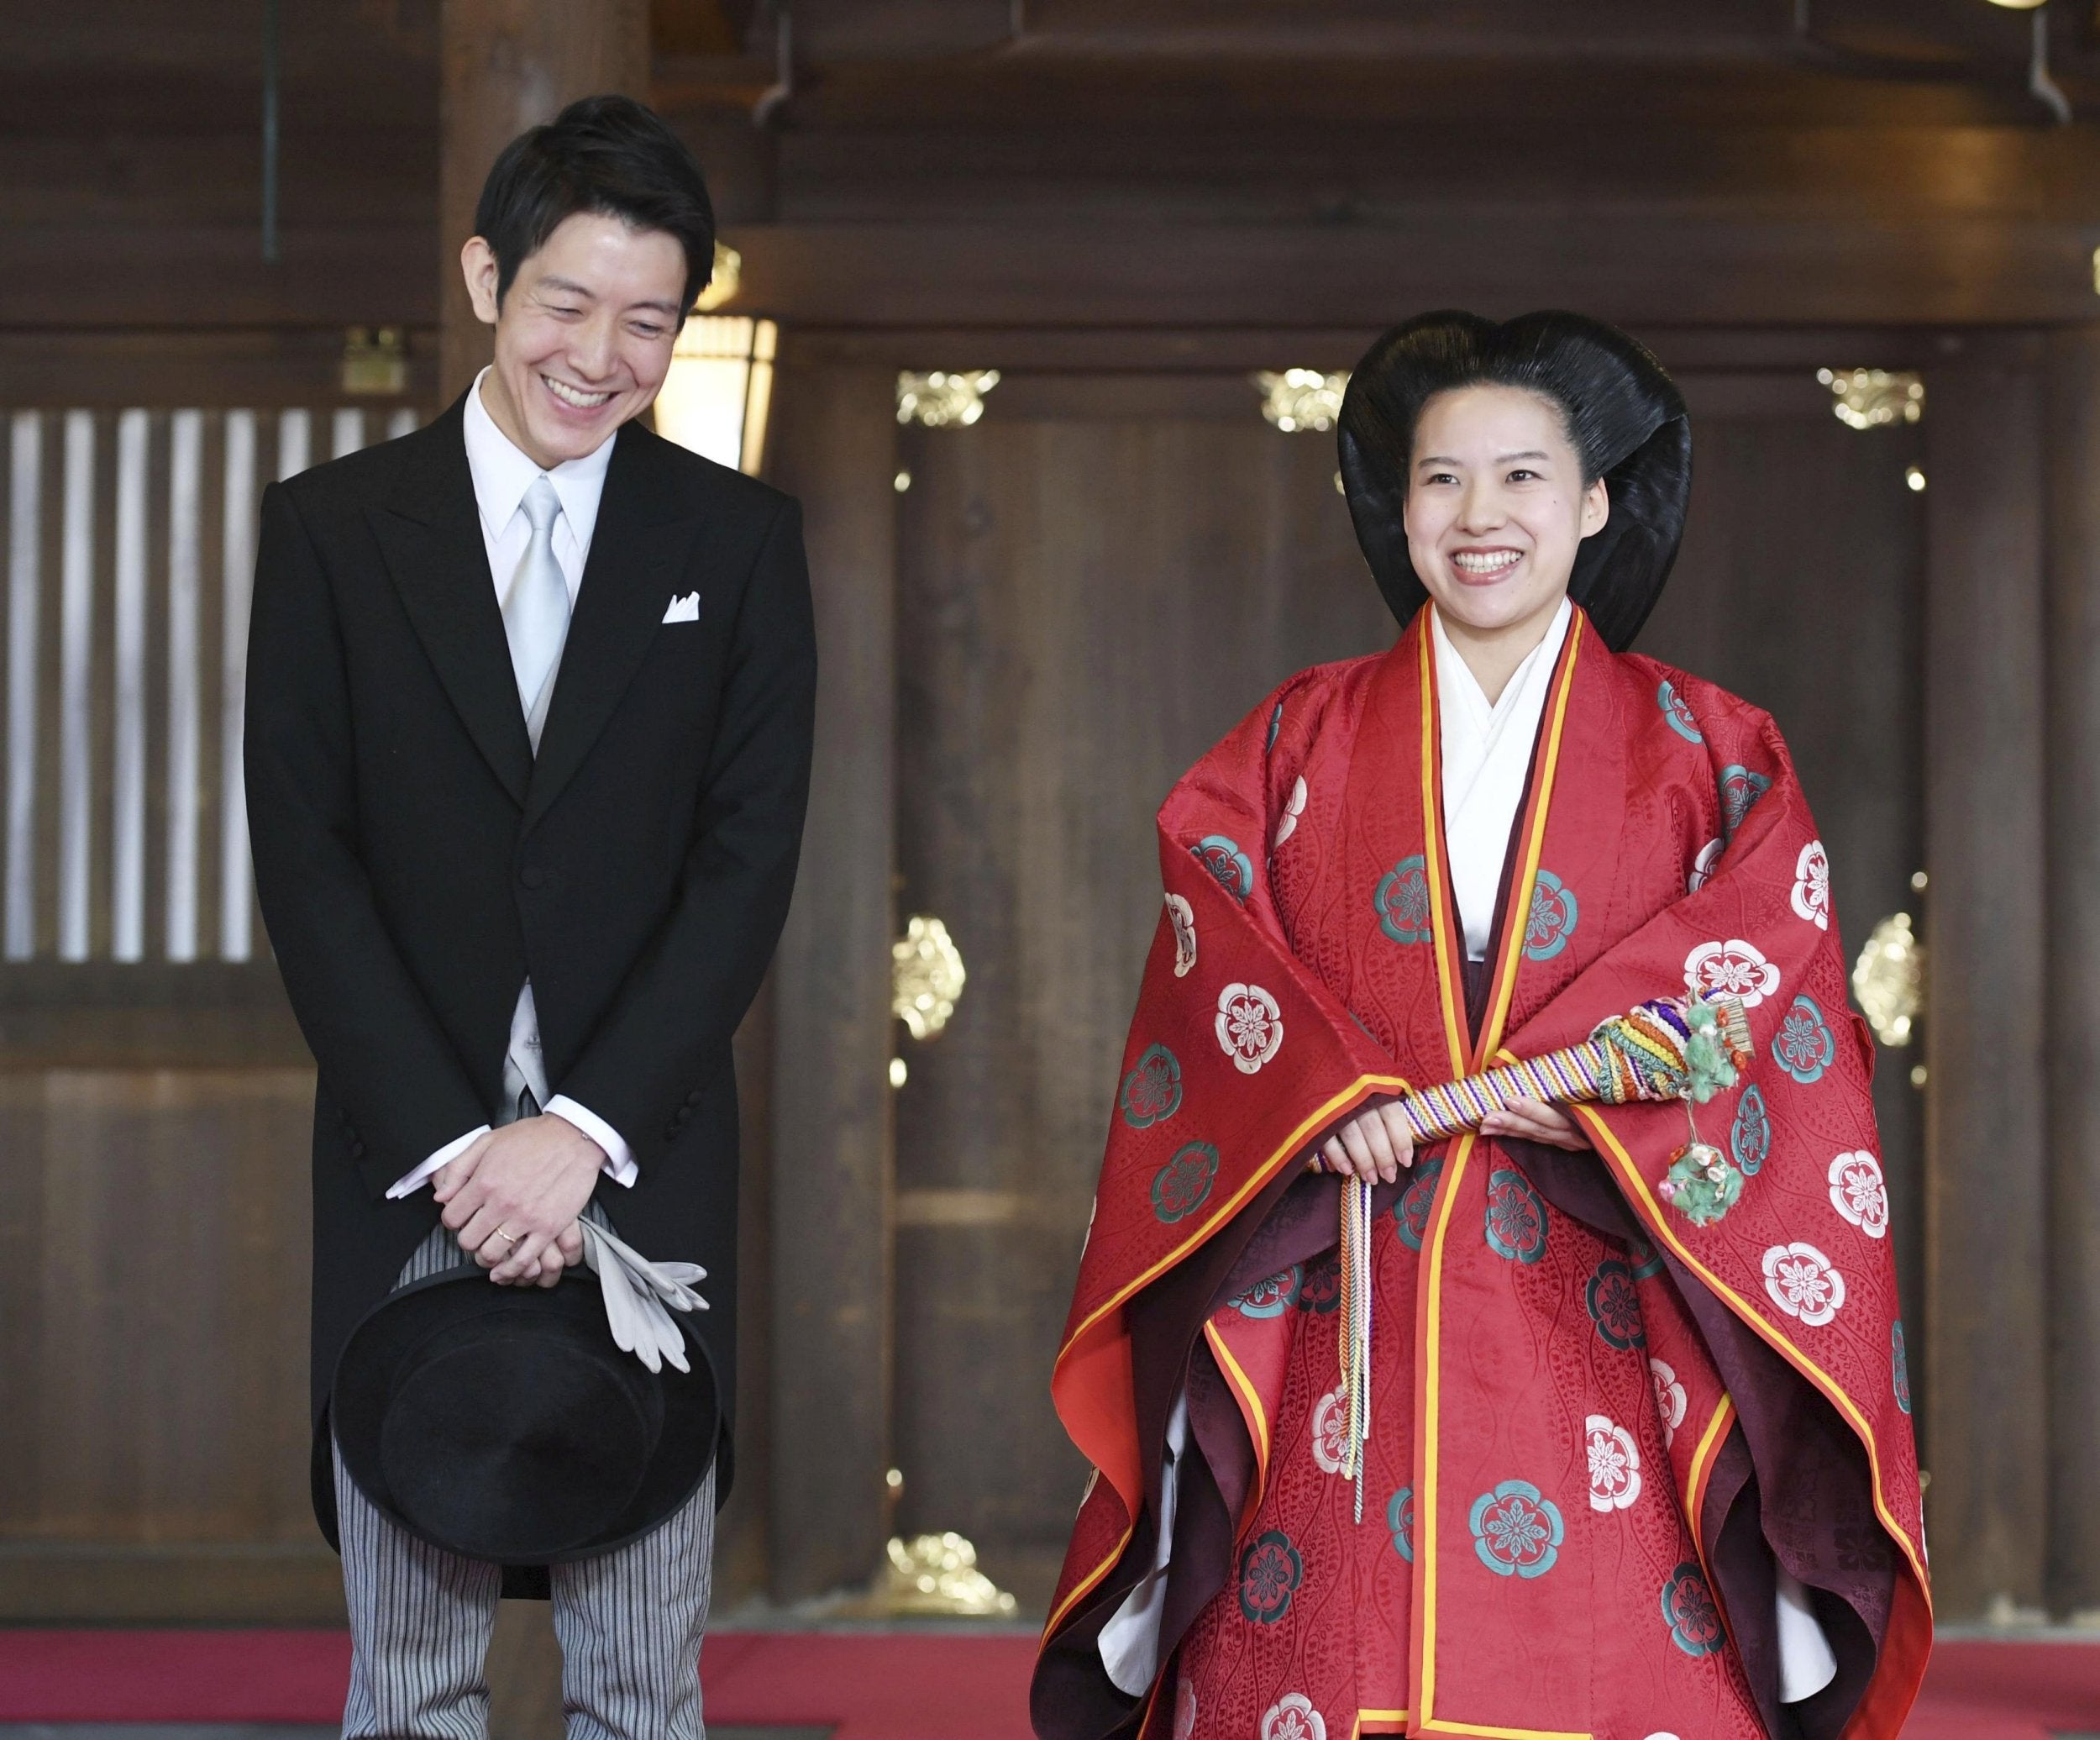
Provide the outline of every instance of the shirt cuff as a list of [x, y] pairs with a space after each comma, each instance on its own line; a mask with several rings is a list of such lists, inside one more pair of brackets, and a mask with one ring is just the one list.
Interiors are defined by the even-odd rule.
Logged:
[[613, 1181], [625, 1187], [632, 1187], [638, 1177], [638, 1168], [627, 1143], [604, 1120], [565, 1095], [556, 1094], [543, 1107], [546, 1112], [562, 1117], [597, 1143], [606, 1155], [601, 1169]]
[[485, 1123], [456, 1138], [434, 1152], [390, 1187], [386, 1194], [389, 1200], [405, 1197], [419, 1188], [447, 1164], [459, 1156], [482, 1136], [490, 1133], [491, 1126]]

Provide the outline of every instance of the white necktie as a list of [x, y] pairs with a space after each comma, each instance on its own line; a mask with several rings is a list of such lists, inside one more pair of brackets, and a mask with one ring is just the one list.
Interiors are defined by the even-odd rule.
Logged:
[[[532, 528], [528, 547], [514, 574], [501, 609], [531, 747], [537, 754], [570, 620], [570, 605], [566, 581], [553, 550], [553, 528], [563, 509], [552, 481], [542, 474], [529, 487], [522, 503]], [[549, 1097], [533, 991], [528, 979], [515, 1004], [503, 1074], [504, 1103], [496, 1122], [538, 1113]]]
[[534, 480], [523, 497], [522, 507], [532, 528], [528, 545], [512, 577], [501, 608], [512, 662], [533, 749], [536, 754], [570, 620], [570, 607], [567, 583], [553, 549], [553, 530], [562, 511], [559, 497], [550, 480], [543, 474]]

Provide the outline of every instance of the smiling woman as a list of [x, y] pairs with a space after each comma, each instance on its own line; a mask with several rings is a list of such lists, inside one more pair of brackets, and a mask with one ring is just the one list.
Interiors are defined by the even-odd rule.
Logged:
[[[1189, 923], [1160, 921], [1124, 1059], [1130, 1080], [1163, 1042], [1178, 1048], [1171, 1113], [1114, 1120], [1053, 1393], [1072, 1438], [1099, 1472], [1079, 1513], [1032, 1691], [1042, 1740], [1278, 1740], [1380, 1732], [1869, 1737], [1899, 1731], [1929, 1645], [1919, 1494], [1887, 1241], [1830, 1181], [1832, 1150], [1879, 1179], [1863, 1033], [1842, 1015], [1844, 961], [1827, 913], [1792, 897], [1818, 833], [1772, 720], [1710, 683], [1625, 650], [1672, 565], [1688, 495], [1690, 439], [1683, 399], [1651, 355], [1621, 332], [1565, 313], [1495, 323], [1446, 312], [1394, 328], [1354, 371], [1340, 418], [1341, 472], [1360, 544], [1404, 631], [1389, 653], [1302, 671], [1263, 700], [1172, 791], [1158, 816], [1164, 891]], [[1765, 1151], [1723, 1223], [1666, 1191], [1689, 1154], [1683, 1113], [1515, 1101], [1420, 1154], [1396, 1097], [1582, 1040], [1607, 1016], [1693, 985], [1711, 952], [1751, 952], [1773, 989], [1749, 1015]], [[1804, 1229], [1801, 1201], [1837, 1205]]]

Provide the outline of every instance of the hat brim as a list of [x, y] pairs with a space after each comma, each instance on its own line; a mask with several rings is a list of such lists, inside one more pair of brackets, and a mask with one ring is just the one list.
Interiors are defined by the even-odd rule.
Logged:
[[[596, 1557], [645, 1536], [685, 1504], [698, 1489], [716, 1455], [722, 1418], [717, 1373], [702, 1340], [680, 1322], [691, 1369], [684, 1373], [669, 1365], [653, 1375], [612, 1340], [597, 1280], [573, 1270], [553, 1288], [496, 1286], [476, 1267], [450, 1270], [401, 1288], [381, 1301], [353, 1331], [339, 1360], [330, 1395], [329, 1413], [337, 1452], [358, 1488], [384, 1516], [415, 1538], [449, 1552], [506, 1566], [540, 1566]], [[538, 1333], [570, 1333], [580, 1325], [589, 1333], [577, 1343], [626, 1380], [625, 1366], [655, 1389], [661, 1403], [661, 1427], [636, 1481], [619, 1487], [624, 1498], [608, 1520], [580, 1539], [533, 1539], [533, 1518], [517, 1517], [507, 1545], [491, 1551], [486, 1540], [464, 1541], [442, 1524], [410, 1515], [387, 1477], [385, 1439], [389, 1407], [422, 1350], [448, 1331], [473, 1327], [526, 1338]]]

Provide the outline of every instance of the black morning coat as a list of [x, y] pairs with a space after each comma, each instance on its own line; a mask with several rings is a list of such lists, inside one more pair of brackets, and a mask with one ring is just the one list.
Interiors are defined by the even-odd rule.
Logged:
[[[428, 428], [276, 483], [264, 493], [247, 672], [245, 786], [260, 902], [291, 1005], [319, 1067], [313, 1134], [312, 1388], [315, 1511], [336, 1539], [325, 1408], [339, 1352], [438, 1219], [430, 1188], [388, 1201], [387, 1187], [433, 1151], [489, 1119], [497, 1103], [513, 1006], [530, 974], [549, 1084], [607, 1121], [631, 1144], [640, 1176], [630, 1190], [601, 1178], [595, 1195], [617, 1232], [648, 1257], [701, 1263], [711, 1310], [690, 1319], [713, 1363], [723, 1411], [716, 1499], [726, 1496], [736, 1338], [738, 1130], [731, 1037], [759, 988], [788, 908], [807, 797], [816, 659], [798, 503], [630, 423], [618, 432], [537, 760], [531, 751], [465, 456], [462, 398]], [[696, 621], [664, 622], [673, 599], [698, 592]]]

